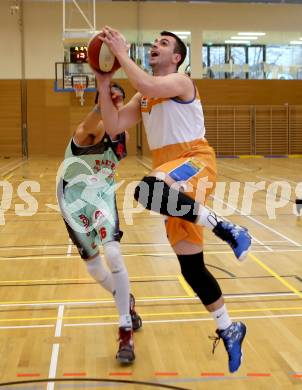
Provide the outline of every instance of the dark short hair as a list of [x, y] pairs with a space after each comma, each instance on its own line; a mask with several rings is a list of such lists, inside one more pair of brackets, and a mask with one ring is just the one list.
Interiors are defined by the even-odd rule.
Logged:
[[123, 88], [118, 84], [117, 83], [113, 83], [112, 85], [111, 83], [111, 89], [112, 87], [118, 89], [121, 93], [124, 100], [125, 98], [125, 92]]
[[177, 70], [180, 66], [184, 61], [186, 57], [187, 51], [186, 45], [184, 43], [177, 35], [171, 32], [167, 31], [163, 31], [159, 34], [162, 36], [168, 36], [172, 37], [176, 40], [174, 52], [181, 55], [181, 59], [177, 64]]
[[[119, 89], [119, 90], [122, 94], [123, 99], [125, 99], [125, 92], [123, 88], [118, 84], [116, 83], [112, 83], [110, 87], [112, 88], [113, 87]], [[95, 104], [98, 104], [99, 92], [97, 91], [95, 98]]]

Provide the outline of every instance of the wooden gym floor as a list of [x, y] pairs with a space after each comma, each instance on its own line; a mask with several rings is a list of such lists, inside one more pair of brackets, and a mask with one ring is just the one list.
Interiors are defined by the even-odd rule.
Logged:
[[[244, 360], [240, 370], [232, 375], [228, 373], [226, 353], [221, 341], [213, 356], [211, 342], [207, 336], [214, 334], [215, 325], [181, 277], [178, 263], [167, 242], [161, 217], [145, 211], [133, 215], [134, 224], [125, 224], [131, 216], [132, 198], [124, 192], [129, 183], [142, 177], [148, 170], [148, 165], [130, 157], [121, 163], [116, 180], [125, 181], [118, 191], [118, 204], [123, 232], [122, 249], [131, 279], [132, 290], [137, 300], [137, 308], [144, 321], [143, 329], [135, 335], [136, 362], [133, 366], [121, 367], [114, 361], [117, 345], [117, 317], [111, 296], [94, 283], [69, 240], [60, 216], [56, 209], [55, 178], [60, 161], [56, 159], [29, 159], [4, 177], [13, 187], [13, 197], [0, 228], [0, 262], [1, 266], [0, 329], [0, 386], [9, 389], [83, 389], [107, 387], [111, 389], [152, 389], [151, 385], [130, 383], [137, 381], [157, 384], [157, 388], [208, 389], [302, 389], [302, 234], [302, 221], [293, 213], [296, 185], [301, 180], [302, 158], [264, 159], [218, 159], [219, 181], [239, 182], [241, 196], [237, 205], [235, 189], [226, 194], [222, 204], [220, 191], [215, 194], [216, 207], [232, 205], [234, 213], [229, 219], [248, 227], [254, 239], [252, 252], [244, 263], [238, 263], [228, 246], [222, 243], [209, 231], [205, 232], [205, 260], [209, 268], [218, 279], [224, 292], [230, 315], [245, 322], [248, 328], [244, 349]], [[287, 181], [290, 193], [277, 198], [289, 202], [277, 211], [277, 219], [268, 218], [266, 203], [272, 205], [271, 195], [276, 180]], [[25, 213], [28, 206], [17, 193], [20, 184], [26, 180], [37, 181], [36, 192], [29, 191], [37, 201], [38, 211], [32, 210], [32, 215], [21, 215], [19, 203], [24, 205]], [[255, 194], [250, 215], [240, 215], [244, 182], [265, 182], [266, 188]], [[66, 381], [47, 382], [47, 378], [62, 378]], [[7, 382], [20, 382], [19, 385], [3, 385]], [[88, 381], [94, 378], [108, 381]]]

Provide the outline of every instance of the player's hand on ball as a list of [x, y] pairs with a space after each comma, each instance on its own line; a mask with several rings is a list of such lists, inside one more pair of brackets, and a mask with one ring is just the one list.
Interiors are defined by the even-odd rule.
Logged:
[[124, 56], [122, 55], [126, 55], [128, 56], [129, 45], [126, 41], [124, 36], [118, 31], [108, 26], [105, 26], [102, 30], [104, 37], [100, 35], [99, 39], [100, 39], [107, 44], [113, 54], [117, 57]]

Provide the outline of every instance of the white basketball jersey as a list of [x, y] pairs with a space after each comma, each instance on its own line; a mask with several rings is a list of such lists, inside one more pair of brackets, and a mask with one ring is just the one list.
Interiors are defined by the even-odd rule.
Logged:
[[180, 144], [186, 144], [196, 140], [203, 140], [205, 136], [204, 116], [201, 104], [195, 87], [195, 96], [191, 101], [185, 102], [174, 98], [166, 99], [160, 98], [158, 99], [154, 98], [142, 97], [141, 102], [141, 109], [143, 121], [145, 128], [149, 146], [151, 150], [159, 149], [169, 145]]

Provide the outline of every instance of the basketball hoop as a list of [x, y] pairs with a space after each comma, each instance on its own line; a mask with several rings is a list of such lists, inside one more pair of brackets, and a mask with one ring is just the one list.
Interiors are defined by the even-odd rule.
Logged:
[[84, 104], [84, 94], [86, 86], [86, 82], [85, 84], [81, 83], [77, 83], [73, 86], [76, 96], [76, 97], [80, 99], [80, 103], [82, 107]]

